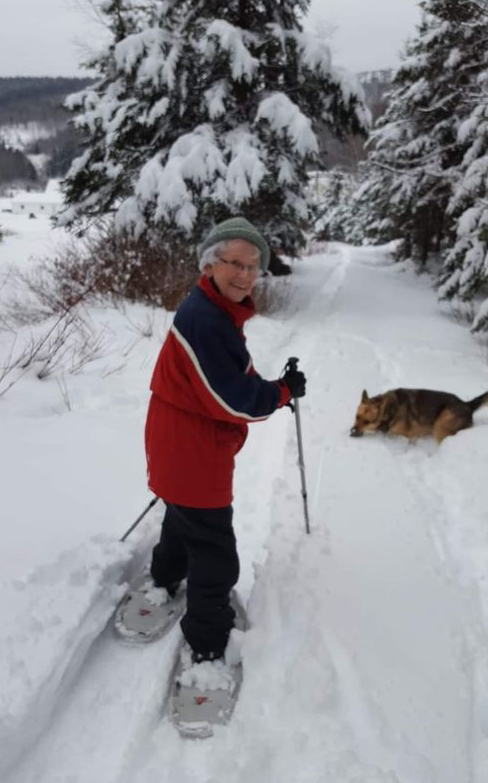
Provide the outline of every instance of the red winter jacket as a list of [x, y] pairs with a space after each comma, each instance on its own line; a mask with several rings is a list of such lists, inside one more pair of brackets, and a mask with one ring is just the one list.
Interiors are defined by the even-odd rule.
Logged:
[[264, 420], [291, 398], [284, 382], [263, 380], [254, 370], [242, 330], [245, 321], [254, 315], [254, 306], [250, 297], [237, 304], [221, 295], [209, 278], [203, 276], [180, 306], [158, 357], [151, 383], [151, 396], [146, 423], [145, 438], [149, 487], [158, 496], [169, 502], [191, 507], [214, 508], [229, 505], [232, 501], [232, 483], [235, 455], [246, 441], [248, 422]]

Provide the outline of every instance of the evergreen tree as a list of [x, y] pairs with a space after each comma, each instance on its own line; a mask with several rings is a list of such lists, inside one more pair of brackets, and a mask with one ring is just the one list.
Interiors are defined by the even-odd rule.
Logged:
[[347, 242], [353, 244], [361, 244], [364, 234], [364, 228], [361, 215], [358, 211], [355, 201], [355, 194], [358, 187], [358, 175], [342, 169], [338, 168], [328, 171], [325, 180], [325, 191], [317, 210], [318, 214], [314, 229], [315, 236], [319, 239]]
[[372, 215], [367, 234], [378, 241], [404, 238], [402, 254], [425, 262], [432, 251], [439, 251], [443, 243], [452, 236], [454, 217], [446, 212], [456, 177], [465, 152], [465, 146], [458, 136], [458, 130], [469, 108], [464, 97], [486, 63], [486, 20], [480, 0], [422, 0], [423, 17], [416, 38], [407, 45], [405, 58], [395, 76], [385, 115], [379, 121], [370, 141], [372, 152], [368, 161], [368, 180], [358, 197], [365, 203], [369, 203]]
[[356, 87], [332, 65], [329, 48], [324, 42], [303, 32], [300, 20], [310, 0], [163, 0], [110, 0], [102, 6], [111, 26], [112, 43], [92, 64], [100, 76], [95, 85], [70, 99], [70, 108], [80, 113], [75, 122], [89, 140], [85, 153], [75, 161], [64, 185], [69, 206], [63, 220], [69, 224], [115, 211], [117, 226], [138, 236], [156, 235], [170, 247], [183, 242], [197, 243], [212, 224], [233, 214], [243, 213], [261, 229], [274, 247], [294, 255], [303, 243], [303, 231], [311, 218], [306, 199], [307, 167], [315, 161], [318, 149], [317, 133], [326, 128], [337, 137], [364, 132], [369, 118]]
[[474, 331], [488, 331], [488, 71], [484, 71], [479, 80], [479, 87], [472, 113], [459, 129], [459, 140], [463, 143], [469, 143], [462, 165], [462, 175], [455, 188], [449, 206], [449, 211], [457, 219], [456, 241], [446, 256], [440, 277], [441, 286], [439, 290], [440, 298], [450, 300], [458, 297], [461, 301], [477, 303], [472, 327]]

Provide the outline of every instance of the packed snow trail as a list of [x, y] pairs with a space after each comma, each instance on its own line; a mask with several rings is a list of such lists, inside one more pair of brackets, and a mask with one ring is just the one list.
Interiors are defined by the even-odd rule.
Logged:
[[468, 333], [446, 319], [441, 328], [434, 296], [424, 281], [386, 264], [378, 250], [356, 250], [334, 246], [330, 255], [313, 257], [295, 269], [287, 321], [256, 318], [247, 331], [251, 352], [262, 375], [271, 377], [278, 356], [296, 355], [309, 380], [301, 408], [312, 534], [305, 536], [293, 418], [287, 409], [254, 427], [237, 464], [235, 518], [242, 568], [239, 590], [248, 607], [251, 628], [244, 639], [244, 685], [230, 726], [217, 729], [214, 738], [197, 743], [180, 739], [164, 714], [164, 703], [179, 629], [145, 649], [123, 649], [107, 629], [94, 643], [74, 684], [59, 690], [57, 707], [37, 744], [5, 783], [88, 783], [96, 779], [109, 783], [298, 783], [481, 783], [485, 775], [479, 700], [486, 685], [479, 671], [483, 651], [480, 592], [470, 581], [464, 542], [453, 548], [453, 533], [471, 495], [478, 497], [468, 511], [476, 522], [488, 505], [477, 471], [468, 486], [446, 480], [469, 458], [488, 465], [487, 412], [477, 415], [475, 427], [437, 446], [428, 440], [413, 444], [380, 435], [350, 440], [348, 434], [363, 387], [373, 394], [399, 384], [453, 390], [468, 399], [488, 387], [484, 370]]

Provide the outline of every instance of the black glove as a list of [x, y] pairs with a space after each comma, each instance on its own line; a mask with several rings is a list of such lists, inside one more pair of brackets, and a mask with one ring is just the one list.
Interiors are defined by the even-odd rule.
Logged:
[[282, 378], [291, 393], [292, 398], [300, 398], [305, 396], [306, 379], [304, 373], [298, 370], [292, 369], [288, 369]]

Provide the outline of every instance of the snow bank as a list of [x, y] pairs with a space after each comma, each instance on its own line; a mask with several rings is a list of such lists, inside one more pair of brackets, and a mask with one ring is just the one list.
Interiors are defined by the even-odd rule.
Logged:
[[91, 644], [105, 626], [125, 589], [123, 581], [125, 567], [130, 558], [131, 548], [111, 539], [97, 538], [62, 555], [57, 562], [39, 568], [24, 579], [2, 584], [4, 607], [0, 629], [0, 645], [3, 662], [0, 672], [0, 774], [4, 773], [37, 738], [59, 700], [63, 697], [81, 665]]

